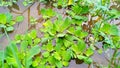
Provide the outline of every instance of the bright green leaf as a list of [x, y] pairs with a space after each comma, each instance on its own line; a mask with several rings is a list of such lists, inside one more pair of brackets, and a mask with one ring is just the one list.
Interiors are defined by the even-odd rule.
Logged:
[[24, 17], [22, 16], [17, 16], [16, 18], [16, 22], [22, 22], [24, 19]]
[[49, 57], [50, 53], [48, 52], [44, 52], [43, 55], [45, 57]]
[[69, 64], [70, 63], [66, 61], [62, 61], [62, 63], [64, 66], [68, 66]]
[[7, 20], [7, 18], [5, 14], [0, 14], [0, 24], [6, 24]]
[[85, 55], [89, 57], [89, 56], [93, 55], [94, 51], [90, 48], [88, 48], [85, 53]]
[[56, 51], [53, 55], [55, 59], [56, 58], [57, 60], [61, 60], [61, 57], [59, 53], [57, 52]]

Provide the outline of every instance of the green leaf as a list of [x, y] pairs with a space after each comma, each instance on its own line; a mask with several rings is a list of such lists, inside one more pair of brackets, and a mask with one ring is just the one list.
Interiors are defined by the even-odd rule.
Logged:
[[6, 23], [7, 19], [7, 18], [5, 14], [0, 14], [0, 24], [6, 24], [7, 22]]
[[43, 64], [41, 65], [39, 65], [38, 68], [45, 68], [47, 67]]
[[36, 57], [35, 58], [33, 62], [32, 63], [33, 68], [34, 67], [38, 67], [40, 62], [41, 62], [41, 58], [38, 56]]
[[63, 37], [67, 34], [61, 33], [56, 35], [58, 36], [56, 37]]
[[79, 58], [77, 59], [83, 60], [87, 58], [88, 57], [81, 55], [76, 56]]
[[40, 64], [44, 64], [44, 66], [47, 62], [48, 61], [47, 58], [42, 58]]
[[87, 37], [88, 33], [83, 31], [81, 31], [81, 33], [79, 35], [80, 38], [83, 38]]
[[63, 41], [63, 42], [65, 46], [65, 47], [69, 47], [72, 43], [70, 41], [66, 40]]
[[21, 22], [25, 19], [24, 18], [23, 16], [17, 16], [15, 20], [17, 21], [15, 22]]
[[93, 62], [93, 60], [91, 58], [81, 55], [76, 56], [79, 58], [77, 59], [84, 60], [85, 63], [89, 64]]
[[89, 47], [85, 53], [85, 55], [89, 57], [89, 56], [93, 55], [94, 51], [90, 48]]
[[[30, 34], [26, 35], [21, 37], [24, 37], [20, 39], [25, 40], [27, 40], [29, 45], [33, 46], [31, 45], [33, 45], [33, 40], [31, 36], [29, 36]], [[33, 37], [35, 37], [34, 35]]]
[[34, 40], [34, 44], [36, 44], [40, 43], [41, 39], [40, 41], [40, 38], [35, 38]]
[[88, 18], [84, 16], [80, 16], [76, 15], [71, 18], [73, 18], [77, 20], [87, 21], [88, 19]]
[[9, 25], [13, 26], [16, 22], [15, 21], [11, 21], [10, 20]]
[[106, 23], [104, 23], [102, 27], [101, 29], [100, 27], [101, 31], [102, 31], [106, 33], [108, 33], [110, 26], [110, 24]]
[[56, 58], [55, 60], [54, 56], [49, 56], [48, 58], [48, 62], [53, 65], [56, 63]]
[[22, 35], [17, 34], [16, 33], [15, 38], [16, 43], [20, 43], [23, 37], [22, 36]]
[[4, 68], [9, 68], [9, 65], [6, 63], [4, 63]]
[[84, 59], [85, 63], [90, 64], [94, 61], [90, 58], [86, 58], [88, 59]]
[[6, 57], [8, 58], [6, 58], [8, 65], [14, 65], [12, 66], [17, 67], [17, 63], [15, 58]]
[[24, 6], [27, 6], [28, 4], [25, 0], [23, 3]]
[[37, 45], [33, 47], [28, 51], [28, 56], [27, 54], [25, 65], [26, 63], [25, 67], [28, 68], [29, 68], [29, 67], [32, 63], [32, 58], [39, 53], [40, 53], [40, 47]]
[[55, 51], [56, 49], [56, 51], [60, 51], [60, 49], [63, 44], [63, 40], [58, 38], [56, 41]]
[[47, 51], [50, 51], [48, 52], [53, 51], [53, 47], [52, 42], [49, 42], [46, 46]]
[[55, 13], [52, 9], [48, 8], [50, 9], [47, 9], [47, 15], [51, 17], [55, 15]]
[[61, 19], [61, 15], [60, 17], [59, 15], [58, 20], [55, 20], [54, 24], [56, 31], [60, 32], [60, 28], [58, 27], [62, 27], [61, 26], [64, 22], [65, 21]]
[[43, 26], [48, 30], [52, 28], [53, 26], [52, 22], [49, 20], [47, 20], [44, 24], [43, 22]]
[[80, 52], [83, 52], [85, 50], [86, 46], [85, 42], [83, 40], [79, 40], [77, 45]]
[[35, 55], [39, 53], [40, 53], [40, 47], [37, 45], [33, 47], [29, 50], [28, 56], [29, 54], [28, 59], [30, 59]]
[[119, 31], [116, 25], [111, 25], [111, 27], [109, 31], [110, 35], [119, 35]]
[[83, 40], [79, 40], [76, 46], [75, 43], [73, 46], [72, 44], [72, 49], [76, 54], [80, 54], [83, 53], [84, 49], [85, 51], [86, 46], [85, 42]]
[[75, 13], [71, 11], [67, 10], [66, 9], [66, 13], [67, 13], [71, 16], [73, 16], [71, 17], [75, 16]]
[[17, 46], [15, 42], [11, 42], [7, 47], [5, 52], [6, 54], [6, 56], [13, 57], [14, 57], [17, 63], [18, 68], [21, 68], [21, 63], [18, 57], [18, 50]]
[[28, 45], [28, 41], [22, 41], [20, 46], [21, 50], [26, 51]]
[[72, 35], [66, 35], [65, 38], [69, 41], [73, 42], [74, 40], [78, 40], [80, 39]]
[[75, 33], [75, 28], [74, 27], [70, 27], [67, 31], [68, 33], [73, 34]]
[[85, 5], [86, 6], [82, 6], [82, 10], [81, 14], [85, 14], [89, 12], [89, 6]]
[[5, 29], [8, 31], [13, 31], [14, 29], [14, 27], [10, 26]]
[[66, 61], [62, 61], [62, 63], [64, 66], [68, 66], [69, 64], [70, 63]]
[[45, 57], [49, 57], [50, 53], [48, 52], [44, 52], [43, 55]]
[[81, 53], [79, 50], [77, 45], [72, 45], [71, 49], [77, 54]]
[[32, 64], [33, 67], [36, 67], [40, 64], [36, 61], [33, 61]]
[[41, 13], [44, 19], [46, 19], [54, 16], [55, 14], [55, 13], [51, 8], [47, 9], [43, 8], [41, 9]]
[[69, 51], [61, 51], [63, 60], [68, 61], [71, 59], [71, 52]]
[[56, 60], [61, 60], [61, 57], [59, 53], [58, 52], [54, 52], [53, 57], [54, 55], [54, 58], [58, 59]]
[[110, 9], [110, 13], [109, 11], [110, 15], [113, 15], [115, 19], [116, 18], [120, 17], [120, 12], [118, 10], [114, 9], [112, 9], [111, 11]]
[[119, 31], [116, 25], [111, 25], [108, 23], [104, 23], [102, 27], [99, 29], [105, 33], [112, 35], [119, 35]]
[[66, 18], [64, 22], [61, 22], [59, 28], [60, 26], [59, 31], [62, 32], [66, 29], [72, 24], [70, 19], [68, 18]]
[[74, 31], [74, 35], [76, 35], [78, 37], [83, 38], [87, 36], [89, 34], [86, 32], [82, 31], [82, 28], [81, 27], [77, 27], [75, 33]]
[[51, 66], [50, 65], [46, 65], [46, 68], [51, 68]]
[[6, 25], [2, 24], [0, 24], [0, 28], [6, 28]]
[[55, 63], [57, 66], [57, 68], [62, 68], [63, 66], [62, 62], [58, 61]]
[[80, 14], [82, 10], [82, 6], [81, 8], [79, 5], [75, 5], [72, 7], [72, 11], [76, 14]]
[[27, 35], [33, 39], [35, 39], [37, 36], [37, 31], [35, 30], [33, 30]]
[[6, 20], [8, 24], [9, 23], [11, 22], [13, 17], [11, 13], [6, 13], [6, 18], [7, 16]]
[[15, 54], [16, 52], [17, 54], [18, 50], [17, 46], [13, 43], [10, 44], [6, 47], [5, 52], [7, 56], [13, 56], [13, 55], [11, 47], [15, 50]]

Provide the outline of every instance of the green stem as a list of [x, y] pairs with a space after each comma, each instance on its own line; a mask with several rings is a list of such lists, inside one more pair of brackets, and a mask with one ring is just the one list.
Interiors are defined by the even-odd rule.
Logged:
[[10, 42], [10, 39], [8, 35], [6, 30], [5, 29], [4, 27], [5, 34], [9, 42]]

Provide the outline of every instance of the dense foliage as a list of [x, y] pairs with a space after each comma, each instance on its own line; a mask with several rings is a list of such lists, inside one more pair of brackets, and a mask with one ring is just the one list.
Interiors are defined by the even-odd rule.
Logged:
[[[60, 68], [66, 67], [68, 66], [71, 59], [78, 59], [82, 61], [87, 64], [91, 64], [94, 62], [92, 58], [91, 57], [94, 53], [96, 51], [100, 54], [105, 51], [109, 49], [111, 49], [115, 52], [111, 55], [108, 66], [103, 66], [106, 68], [120, 68], [120, 50], [119, 52], [120, 46], [120, 31], [116, 25], [110, 23], [111, 20], [115, 19], [120, 17], [120, 12], [115, 9], [111, 9], [110, 7], [111, 1], [109, 0], [59, 0], [39, 0], [39, 2], [44, 3], [50, 3], [55, 7], [60, 8], [60, 7], [65, 9], [66, 10], [65, 14], [61, 14], [57, 12], [56, 12], [51, 8], [41, 8], [40, 11], [45, 22], [43, 23], [43, 27], [38, 31], [43, 32], [44, 36], [40, 38], [37, 35], [37, 30], [33, 30], [27, 31], [27, 33], [23, 35], [19, 35], [19, 34], [16, 35], [14, 40], [10, 40], [8, 35], [7, 32], [11, 31], [15, 30], [14, 29], [13, 25], [17, 22], [22, 22], [23, 19], [24, 21], [24, 16], [19, 16], [14, 19], [16, 20], [13, 19], [11, 14], [9, 13], [4, 14], [0, 14], [0, 28], [4, 29], [5, 33], [8, 38], [10, 43], [9, 44], [6, 48], [5, 50], [1, 50], [0, 53], [0, 67], [5, 68], [57, 68], [55, 67]], [[24, 6], [26, 6], [31, 3], [32, 3], [36, 2], [33, 0], [24, 0], [23, 2]], [[30, 21], [32, 25], [36, 24], [37, 22], [35, 18], [31, 17]], [[98, 47], [97, 43], [101, 42], [102, 44], [102, 48], [98, 48]], [[50, 19], [55, 18], [54, 22]], [[14, 1], [10, 3], [12, 3], [16, 2], [16, 0], [12, 0]], [[2, 1], [2, 5], [4, 5], [4, 1]]]

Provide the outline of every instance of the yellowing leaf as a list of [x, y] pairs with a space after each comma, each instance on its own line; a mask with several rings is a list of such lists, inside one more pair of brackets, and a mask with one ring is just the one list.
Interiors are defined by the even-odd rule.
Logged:
[[72, 5], [73, 1], [74, 0], [69, 0], [68, 3], [68, 5]]

